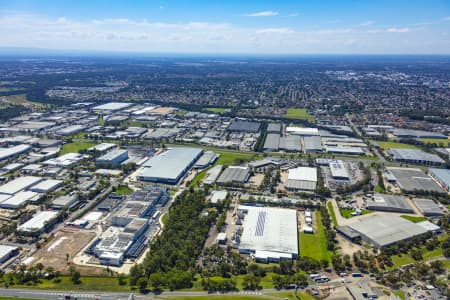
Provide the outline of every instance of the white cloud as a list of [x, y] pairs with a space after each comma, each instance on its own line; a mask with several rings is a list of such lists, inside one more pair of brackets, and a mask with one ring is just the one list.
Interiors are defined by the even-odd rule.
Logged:
[[[349, 27], [340, 27], [334, 24], [327, 27], [306, 30], [296, 27], [278, 27], [274, 26], [258, 27], [216, 22], [203, 22], [198, 20], [189, 22], [159, 22], [152, 20], [127, 18], [76, 20], [65, 17], [53, 18], [43, 16], [22, 14], [0, 14], [0, 47], [31, 47], [52, 49], [114, 51], [203, 53], [284, 53], [288, 54], [311, 53], [450, 53], [450, 42], [448, 38], [443, 38], [442, 33], [446, 31], [437, 27], [417, 27], [410, 25], [372, 28], [359, 26]], [[415, 31], [414, 36], [401, 33]]]
[[412, 31], [412, 29], [407, 27], [392, 27], [387, 29], [386, 28], [386, 32], [393, 33], [407, 33], [411, 31]]
[[294, 31], [288, 28], [264, 28], [256, 31], [258, 33], [276, 33], [280, 34], [293, 33]]
[[359, 25], [364, 27], [369, 26], [374, 24], [375, 22], [371, 20], [367, 21], [366, 21], [359, 24]]
[[261, 17], [278, 16], [279, 14], [279, 13], [275, 11], [269, 10], [267, 11], [263, 11], [252, 13], [245, 14], [242, 16], [251, 17]]
[[445, 21], [450, 21], [450, 16], [446, 16], [448, 17], [444, 17], [440, 20]]

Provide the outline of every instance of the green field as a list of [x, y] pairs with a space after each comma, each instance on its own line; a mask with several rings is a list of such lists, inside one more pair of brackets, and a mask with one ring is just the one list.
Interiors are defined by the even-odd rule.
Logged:
[[239, 160], [248, 161], [252, 160], [254, 158], [255, 154], [236, 151], [215, 149], [213, 150], [216, 154], [220, 154], [220, 155], [215, 164], [216, 165], [222, 165], [227, 166], [232, 165], [239, 161]]
[[119, 286], [117, 277], [81, 277], [81, 284], [73, 284], [69, 276], [60, 276], [61, 281], [58, 284], [51, 280], [43, 279], [36, 285], [13, 285], [9, 287], [14, 288], [20, 288], [43, 289], [54, 290], [75, 291], [79, 291], [120, 292], [130, 292], [130, 287], [127, 285]]
[[418, 149], [418, 147], [414, 145], [412, 145], [401, 143], [389, 141], [375, 141], [371, 140], [371, 143], [375, 143], [379, 145], [383, 150], [390, 149]]
[[334, 227], [337, 227], [338, 225], [337, 219], [335, 213], [333, 206], [330, 200], [327, 204], [328, 210], [332, 219], [332, 220]]
[[206, 169], [196, 174], [196, 175], [190, 184], [190, 186], [198, 186], [202, 181], [206, 175], [208, 169]]
[[129, 195], [134, 191], [126, 185], [118, 185], [115, 191], [116, 194], [123, 195]]
[[401, 215], [401, 217], [414, 223], [423, 222], [421, 221], [425, 221], [428, 219], [425, 217], [417, 216]]
[[94, 143], [86, 142], [74, 142], [70, 143], [67, 143], [63, 145], [59, 155], [63, 155], [67, 153], [77, 153], [82, 150], [85, 150], [95, 145]]
[[212, 108], [207, 108], [203, 109], [204, 111], [209, 112], [215, 113], [218, 114], [222, 114], [226, 112], [228, 112], [231, 110], [227, 108], [214, 107], [210, 107]]
[[304, 120], [310, 122], [314, 122], [315, 120], [315, 118], [311, 115], [309, 113], [307, 109], [301, 108], [303, 109], [297, 108], [288, 108], [285, 117], [288, 118], [293, 119]]
[[450, 143], [450, 140], [448, 139], [441, 139], [425, 138], [426, 139], [421, 139], [419, 140], [425, 143], [434, 143], [438, 145], [440, 145], [442, 143], [444, 147], [449, 147]]
[[197, 300], [214, 299], [237, 300], [248, 300], [269, 299], [276, 300], [280, 299], [299, 300], [297, 299], [306, 300], [314, 300], [315, 298], [308, 294], [304, 292], [299, 292], [297, 298], [294, 291], [281, 291], [279, 292], [263, 293], [263, 295], [232, 295], [234, 294], [226, 295], [213, 295], [213, 294], [201, 296], [165, 296], [163, 295], [155, 297], [158, 299], [166, 299], [189, 300]]
[[332, 256], [332, 252], [327, 249], [327, 246], [325, 232], [323, 225], [321, 221], [321, 217], [320, 212], [316, 212], [315, 217], [317, 226], [317, 230], [312, 234], [308, 234], [301, 232], [299, 234], [299, 242], [300, 256], [306, 256], [311, 257], [318, 260], [324, 259], [330, 261]]

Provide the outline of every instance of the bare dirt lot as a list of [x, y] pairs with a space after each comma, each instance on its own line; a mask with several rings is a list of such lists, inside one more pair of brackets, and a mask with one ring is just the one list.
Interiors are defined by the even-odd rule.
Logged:
[[[64, 228], [56, 233], [53, 239], [46, 244], [34, 254], [32, 263], [35, 264], [40, 262], [45, 266], [53, 266], [57, 270], [63, 272], [67, 272], [69, 266], [67, 262], [67, 253], [69, 256], [69, 261], [71, 262], [73, 257], [91, 241], [95, 237], [95, 233], [81, 230]], [[101, 268], [100, 268], [77, 266], [77, 269], [84, 275], [95, 275], [103, 273]]]

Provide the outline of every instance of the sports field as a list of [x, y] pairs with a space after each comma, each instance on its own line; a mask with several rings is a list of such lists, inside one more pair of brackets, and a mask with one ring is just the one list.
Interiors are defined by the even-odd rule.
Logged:
[[310, 122], [314, 122], [315, 120], [315, 118], [311, 115], [309, 113], [307, 109], [301, 108], [288, 108], [285, 117], [288, 118], [293, 119], [304, 120]]

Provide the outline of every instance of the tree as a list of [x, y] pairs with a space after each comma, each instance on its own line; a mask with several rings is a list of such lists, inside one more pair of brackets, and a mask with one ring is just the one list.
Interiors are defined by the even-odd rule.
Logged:
[[123, 274], [121, 273], [118, 273], [117, 275], [118, 283], [121, 287], [122, 286], [126, 284], [126, 276]]
[[150, 282], [150, 284], [153, 288], [154, 291], [159, 291], [162, 285], [163, 286], [165, 283], [165, 279], [162, 273], [152, 273], [149, 278]]
[[140, 292], [143, 293], [147, 291], [147, 287], [148, 283], [147, 279], [143, 278], [145, 277], [140, 277], [137, 282], [137, 286], [138, 286]]

